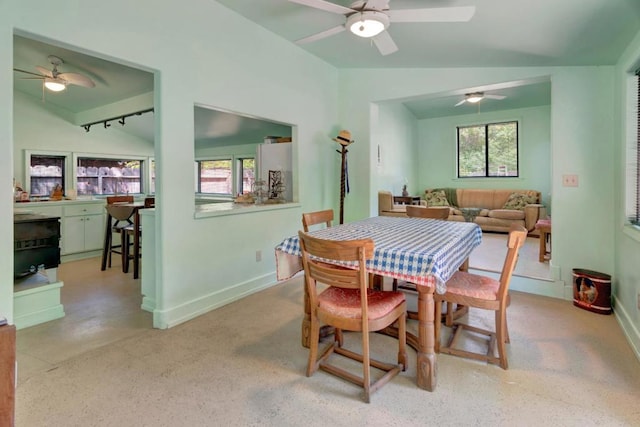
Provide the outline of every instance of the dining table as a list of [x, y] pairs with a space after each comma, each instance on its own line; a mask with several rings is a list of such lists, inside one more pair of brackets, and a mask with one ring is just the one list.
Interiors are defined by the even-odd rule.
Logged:
[[[407, 332], [407, 343], [417, 350], [417, 383], [420, 388], [430, 391], [435, 390], [437, 379], [436, 375], [437, 361], [435, 352], [434, 323], [435, 308], [433, 296], [435, 292], [442, 293], [446, 292], [446, 281], [462, 266], [467, 266], [469, 254], [482, 242], [482, 231], [476, 223], [445, 221], [432, 219], [377, 216], [309, 232], [315, 237], [330, 240], [373, 239], [375, 246], [373, 257], [367, 261], [367, 272], [374, 275], [402, 280], [415, 284], [418, 292], [418, 337]], [[299, 237], [295, 235], [284, 239], [275, 249], [277, 280], [287, 280], [303, 270]], [[308, 336], [310, 321], [310, 312], [307, 291], [305, 285], [305, 313], [302, 323], [303, 346]], [[328, 260], [322, 260], [347, 267], [356, 267], [352, 264]]]

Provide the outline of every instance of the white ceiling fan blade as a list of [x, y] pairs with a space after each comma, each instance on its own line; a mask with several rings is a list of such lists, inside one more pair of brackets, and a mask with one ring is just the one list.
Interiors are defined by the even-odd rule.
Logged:
[[35, 73], [28, 71], [20, 69], [15, 68], [12, 70], [19, 72], [35, 76], [38, 76], [35, 78], [43, 78], [46, 77], [40, 74]]
[[297, 44], [303, 44], [312, 42], [318, 40], [340, 33], [346, 29], [344, 25], [334, 27], [319, 33], [300, 39], [295, 42]]
[[43, 67], [39, 66], [35, 66], [36, 69], [44, 76], [51, 78], [53, 78], [53, 75], [51, 71]]
[[349, 8], [332, 3], [322, 0], [288, 0], [291, 2], [303, 5], [322, 10], [333, 13], [342, 14], [350, 14], [356, 11]]
[[70, 84], [86, 87], [90, 88], [95, 87], [95, 83], [89, 78], [81, 74], [75, 73], [61, 73], [57, 76]]
[[388, 32], [389, 31], [384, 31], [372, 39], [374, 43], [382, 55], [386, 56], [397, 51], [399, 49], [395, 43]]
[[507, 98], [505, 97], [507, 96], [499, 95], [485, 94], [484, 97], [485, 98], [500, 100]]
[[454, 105], [454, 107], [460, 106], [461, 105], [465, 103], [466, 101], [466, 99], [464, 99]]
[[475, 13], [475, 6], [467, 6], [465, 7], [458, 7], [436, 8], [393, 10], [388, 11], [391, 22], [466, 22], [470, 20]]

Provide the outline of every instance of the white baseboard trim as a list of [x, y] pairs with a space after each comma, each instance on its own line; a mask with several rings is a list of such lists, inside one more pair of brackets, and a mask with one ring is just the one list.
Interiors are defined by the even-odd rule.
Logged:
[[[552, 297], [562, 299], [571, 299], [566, 297], [565, 282], [559, 280], [553, 281], [546, 279], [540, 279], [513, 275], [511, 279], [510, 288], [512, 290], [538, 295]], [[470, 268], [469, 271], [474, 273], [488, 276], [499, 280], [500, 276], [498, 273]]]
[[631, 318], [622, 305], [615, 296], [612, 296], [613, 302], [613, 312], [637, 359], [640, 361], [640, 332], [631, 320]]
[[275, 285], [278, 283], [274, 272], [253, 279], [212, 293], [169, 309], [163, 310], [153, 309], [153, 324], [154, 328], [165, 329], [173, 327], [213, 310]]

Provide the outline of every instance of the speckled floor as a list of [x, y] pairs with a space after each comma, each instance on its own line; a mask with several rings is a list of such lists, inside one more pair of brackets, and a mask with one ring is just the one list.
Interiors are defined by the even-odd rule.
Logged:
[[[18, 332], [18, 383], [16, 409], [16, 426], [287, 426], [338, 425], [342, 426], [513, 425], [603, 426], [638, 425], [640, 418], [640, 366], [613, 316], [598, 315], [572, 306], [571, 302], [513, 292], [509, 315], [511, 343], [508, 347], [510, 368], [507, 372], [496, 366], [446, 355], [438, 357], [438, 386], [433, 393], [416, 388], [415, 351], [409, 350], [410, 367], [373, 395], [371, 404], [362, 403], [360, 388], [320, 371], [308, 379], [304, 374], [308, 351], [300, 346], [302, 283], [300, 276], [168, 330], [151, 330], [151, 315], [140, 310], [139, 282], [120, 272], [117, 267], [100, 274], [97, 261], [89, 260], [65, 264], [60, 272], [67, 288], [63, 296], [67, 317]], [[372, 351], [379, 359], [394, 360], [397, 343], [389, 337], [372, 334]], [[471, 311], [472, 321], [490, 325], [493, 318]], [[357, 342], [357, 334], [347, 334], [347, 344]]]

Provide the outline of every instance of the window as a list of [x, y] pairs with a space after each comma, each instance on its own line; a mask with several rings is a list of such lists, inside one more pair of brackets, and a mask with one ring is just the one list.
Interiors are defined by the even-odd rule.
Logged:
[[49, 196], [57, 185], [61, 186], [64, 193], [65, 185], [65, 169], [66, 157], [62, 155], [35, 155], [30, 155], [29, 166], [29, 190], [31, 196]]
[[89, 195], [128, 194], [143, 193], [141, 174], [144, 161], [137, 159], [96, 158], [90, 157], [77, 157], [76, 170], [76, 187], [78, 195]]
[[196, 162], [197, 168], [197, 192], [208, 194], [218, 194], [233, 195], [232, 168], [232, 159], [218, 159], [216, 160], [200, 160]]
[[155, 183], [156, 179], [155, 160], [153, 159], [149, 159], [150, 170], [149, 185], [149, 194], [155, 194]]
[[634, 125], [636, 126], [634, 139], [630, 146], [628, 163], [630, 163], [629, 171], [632, 176], [631, 186], [634, 190], [632, 199], [635, 199], [632, 205], [629, 217], [629, 221], [636, 226], [640, 226], [640, 69], [638, 69], [635, 74], [634, 82], [635, 90], [630, 93], [631, 97], [635, 96], [635, 121]]
[[255, 158], [237, 158], [238, 171], [238, 175], [237, 194], [246, 194], [251, 193], [253, 188], [253, 184], [255, 180]]
[[255, 178], [255, 157], [237, 157], [233, 156], [233, 158], [208, 159], [196, 160], [195, 165], [196, 172], [195, 177], [196, 192], [203, 194], [212, 194], [228, 196], [238, 194], [246, 194], [252, 191]]
[[457, 127], [458, 161], [458, 178], [475, 177], [519, 177], [518, 160], [518, 122], [509, 122]]

